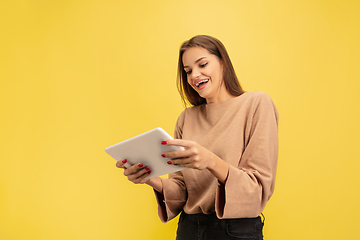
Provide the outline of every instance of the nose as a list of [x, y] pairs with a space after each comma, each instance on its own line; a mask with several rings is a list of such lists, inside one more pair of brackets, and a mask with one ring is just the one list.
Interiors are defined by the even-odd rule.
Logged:
[[192, 72], [192, 77], [195, 79], [199, 78], [201, 74], [199, 70], [198, 72], [198, 69], [193, 69]]

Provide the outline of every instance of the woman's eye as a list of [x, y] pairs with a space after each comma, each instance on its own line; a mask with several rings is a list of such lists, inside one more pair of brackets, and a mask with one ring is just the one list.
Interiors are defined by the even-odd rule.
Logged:
[[205, 63], [200, 65], [201, 68], [204, 68], [208, 63], [207, 62]]
[[191, 70], [187, 71], [185, 71], [187, 75], [191, 74]]

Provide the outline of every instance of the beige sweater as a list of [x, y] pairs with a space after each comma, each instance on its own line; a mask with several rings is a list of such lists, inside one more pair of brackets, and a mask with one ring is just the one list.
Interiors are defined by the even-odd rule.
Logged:
[[263, 210], [274, 190], [278, 151], [278, 113], [271, 99], [267, 94], [260, 92], [246, 92], [240, 96], [220, 103], [205, 104], [185, 109], [178, 118], [175, 131], [175, 138], [195, 141], [215, 154], [229, 164], [229, 173], [225, 184], [220, 183], [208, 170], [189, 169], [174, 173], [169, 175], [169, 179], [162, 179], [163, 187], [163, 194], [156, 193], [160, 220], [166, 222], [177, 216], [183, 210], [189, 214], [203, 213], [205, 214], [216, 213], [219, 218], [240, 218], [257, 217]]

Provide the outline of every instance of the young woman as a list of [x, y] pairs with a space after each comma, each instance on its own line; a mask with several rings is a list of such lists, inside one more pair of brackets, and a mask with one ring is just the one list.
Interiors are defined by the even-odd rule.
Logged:
[[[167, 163], [190, 168], [182, 171], [170, 174], [168, 180], [158, 177], [147, 180], [143, 180], [152, 169], [146, 168], [139, 170], [143, 167], [140, 162], [124, 170], [124, 174], [131, 181], [135, 183], [146, 183], [154, 188], [158, 204], [158, 210], [161, 221], [166, 222], [181, 214], [178, 225], [177, 240], [206, 239], [263, 239], [263, 222], [260, 216], [274, 189], [278, 150], [278, 113], [271, 99], [267, 94], [260, 92], [244, 92], [239, 83], [226, 49], [220, 41], [210, 36], [198, 35], [183, 43], [180, 49], [178, 68], [178, 86], [180, 94], [184, 102], [191, 105], [182, 112], [177, 121], [174, 135], [175, 139], [162, 142], [161, 144], [182, 146], [186, 149], [182, 151], [167, 152], [162, 155]], [[117, 167], [124, 168], [125, 160], [117, 162]]]

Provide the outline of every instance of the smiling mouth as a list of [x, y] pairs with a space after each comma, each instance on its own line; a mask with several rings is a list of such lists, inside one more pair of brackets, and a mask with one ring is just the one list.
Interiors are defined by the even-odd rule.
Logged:
[[210, 80], [208, 79], [204, 79], [206, 80], [203, 80], [195, 84], [196, 87], [198, 87], [202, 84], [206, 83]]

